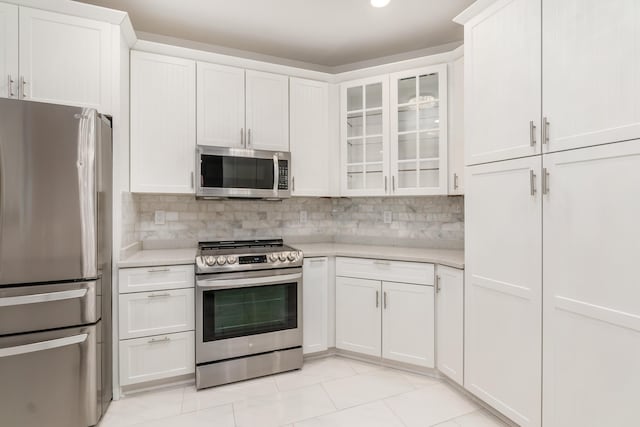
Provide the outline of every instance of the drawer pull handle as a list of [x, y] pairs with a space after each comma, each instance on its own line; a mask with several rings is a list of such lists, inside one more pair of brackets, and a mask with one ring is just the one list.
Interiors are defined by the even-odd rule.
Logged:
[[172, 295], [169, 293], [163, 293], [157, 294], [153, 293], [146, 296], [149, 298], [167, 297], [169, 297]]
[[152, 338], [152, 339], [147, 342], [151, 344], [160, 343], [165, 343], [171, 341], [171, 338], [169, 337], [162, 337], [164, 338], [155, 339], [157, 338]]
[[152, 268], [147, 271], [151, 273], [160, 272], [169, 272], [170, 270], [170, 268]]

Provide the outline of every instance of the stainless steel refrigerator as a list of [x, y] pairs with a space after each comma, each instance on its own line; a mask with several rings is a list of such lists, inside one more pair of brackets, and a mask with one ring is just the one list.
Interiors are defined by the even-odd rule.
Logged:
[[112, 399], [111, 276], [111, 229], [112, 133], [110, 119], [95, 110], [16, 100], [0, 99], [0, 425], [5, 426], [86, 427], [97, 423]]

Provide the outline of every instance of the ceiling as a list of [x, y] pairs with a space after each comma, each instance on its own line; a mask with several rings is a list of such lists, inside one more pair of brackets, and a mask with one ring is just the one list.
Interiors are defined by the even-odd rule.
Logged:
[[128, 12], [136, 31], [161, 35], [329, 67], [335, 67], [392, 55], [431, 48], [463, 39], [462, 27], [452, 22], [452, 18], [471, 4], [475, 0], [393, 0], [386, 8], [373, 8], [367, 0], [101, 0], [76, 0]]

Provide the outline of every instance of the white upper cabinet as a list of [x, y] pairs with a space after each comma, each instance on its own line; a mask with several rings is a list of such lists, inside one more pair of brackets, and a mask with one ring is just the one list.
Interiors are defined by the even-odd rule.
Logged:
[[443, 64], [416, 70], [412, 70], [391, 74], [390, 78], [391, 114], [390, 122], [391, 172], [391, 192], [395, 195], [436, 195], [447, 194], [447, 157], [448, 153], [447, 136], [448, 131], [447, 122], [448, 111], [447, 106], [447, 65]]
[[282, 151], [289, 151], [289, 76], [246, 70], [246, 126], [247, 130], [246, 141], [246, 148], [251, 149]]
[[111, 103], [111, 25], [107, 23], [35, 9], [21, 7], [19, 24], [20, 66], [21, 81], [19, 90], [21, 98], [36, 101], [95, 108], [102, 112], [110, 113]]
[[195, 61], [136, 51], [131, 51], [131, 192], [166, 193], [194, 193], [194, 177], [196, 134], [196, 66]]
[[0, 98], [18, 98], [19, 67], [19, 24], [19, 7], [14, 5], [0, 3]]
[[342, 167], [341, 176], [342, 196], [359, 196], [384, 195], [388, 193], [391, 185], [389, 174], [389, 76], [383, 76], [344, 83], [341, 87], [341, 145]]
[[296, 78], [290, 78], [290, 141], [292, 160], [292, 191], [294, 196], [330, 196], [330, 166], [329, 123], [328, 119], [329, 109], [329, 87], [327, 83]]
[[636, 0], [544, 0], [542, 25], [543, 31], [543, 114], [549, 120], [547, 151], [557, 151], [593, 145], [640, 138], [640, 34], [640, 3]]
[[545, 427], [584, 426], [640, 426], [640, 409], [637, 398], [640, 385], [640, 287], [638, 283], [638, 259], [640, 236], [640, 202], [637, 197], [640, 192], [640, 140], [554, 153], [545, 156], [544, 165], [548, 172], [548, 190], [544, 196], [544, 343], [543, 418]]
[[541, 409], [542, 246], [541, 157], [536, 156], [468, 167], [466, 176], [465, 215], [466, 221], [465, 244], [465, 388], [523, 427], [540, 427]]
[[382, 282], [382, 305], [383, 309], [382, 322], [382, 358], [424, 367], [433, 368], [435, 356], [434, 351], [434, 288], [430, 286], [390, 282]]
[[201, 62], [197, 62], [197, 143], [201, 145], [221, 146], [243, 148], [245, 134], [245, 73], [244, 69]]
[[438, 266], [436, 282], [436, 329], [437, 369], [459, 384], [463, 386], [463, 360], [464, 338], [464, 327], [463, 323], [464, 315], [464, 271], [444, 266]]
[[464, 155], [464, 58], [462, 57], [449, 64], [449, 94], [448, 98], [449, 110], [448, 123], [449, 127], [448, 142], [449, 165], [448, 172], [448, 195], [464, 195], [464, 166], [465, 162]]
[[465, 23], [465, 146], [466, 164], [469, 165], [540, 154], [541, 68], [541, 0], [499, 0]]

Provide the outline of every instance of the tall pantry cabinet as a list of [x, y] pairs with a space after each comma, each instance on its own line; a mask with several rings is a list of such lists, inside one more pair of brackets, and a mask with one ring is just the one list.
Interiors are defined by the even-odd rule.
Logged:
[[640, 3], [633, 0], [614, 0], [609, 2], [566, 0], [498, 0], [477, 2], [455, 19], [465, 25], [466, 242], [465, 347], [465, 387], [520, 425], [554, 427], [571, 426], [640, 425], [640, 408], [631, 400], [640, 386], [640, 291], [633, 269], [638, 252], [640, 205], [635, 195], [640, 194], [640, 40]]

